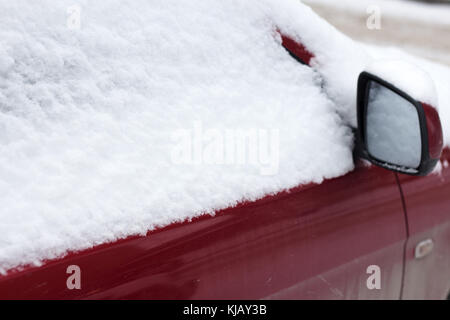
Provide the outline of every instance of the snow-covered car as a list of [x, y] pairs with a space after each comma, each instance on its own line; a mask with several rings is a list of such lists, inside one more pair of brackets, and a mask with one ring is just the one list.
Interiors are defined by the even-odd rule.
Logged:
[[410, 299], [447, 298], [450, 290], [450, 149], [450, 69], [398, 51], [362, 45], [346, 37], [297, 0], [236, 0], [77, 1], [1, 1], [0, 23], [0, 298], [179, 299]]

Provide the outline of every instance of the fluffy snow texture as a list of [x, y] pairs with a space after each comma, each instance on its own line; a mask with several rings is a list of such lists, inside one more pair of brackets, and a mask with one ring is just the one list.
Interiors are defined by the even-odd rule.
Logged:
[[[18, 1], [0, 0], [0, 271], [61, 256], [68, 250], [77, 250], [136, 234], [145, 234], [148, 230], [236, 204], [240, 201], [251, 200], [305, 183], [314, 182], [344, 174], [353, 168], [351, 132], [337, 113], [351, 119], [351, 104], [340, 110], [322, 91], [317, 75], [310, 69], [297, 63], [281, 46], [275, 31], [276, 27], [295, 36], [302, 35], [317, 55], [317, 61], [340, 60], [339, 65], [322, 63], [323, 72], [348, 78], [347, 68], [353, 70], [352, 78], [356, 78], [355, 45], [351, 48], [353, 59], [343, 50], [328, 51], [323, 48], [343, 48], [351, 42], [297, 1], [239, 0], [77, 1], [81, 6], [81, 30], [67, 28], [68, 9], [74, 1]], [[174, 146], [173, 133], [180, 129], [190, 129], [199, 122], [206, 128], [279, 130], [279, 171], [274, 175], [261, 175], [258, 167], [251, 165], [175, 165], [170, 157]], [[353, 101], [354, 83], [345, 82], [343, 90], [331, 89], [336, 101]]]
[[[359, 74], [372, 60], [365, 47], [343, 35], [296, 0], [133, 0], [77, 1], [81, 7], [81, 30], [67, 28], [68, 9], [74, 1], [0, 0], [0, 232], [0, 273], [25, 264], [40, 264], [43, 260], [59, 257], [69, 250], [80, 250], [197, 216], [303, 184], [343, 175], [353, 169], [351, 127], [356, 125], [356, 81]], [[172, 135], [181, 129], [191, 130], [200, 123], [204, 129], [229, 130], [248, 129], [279, 130], [278, 171], [273, 175], [262, 175], [258, 164], [204, 165], [175, 164], [171, 157], [175, 143]], [[276, 28], [303, 43], [315, 54], [313, 63], [318, 73], [292, 59], [282, 47]], [[426, 72], [435, 70], [440, 107], [445, 110], [444, 121], [449, 121], [450, 101], [441, 93], [450, 73], [437, 65], [427, 64]], [[448, 144], [450, 135], [444, 124]]]
[[[391, 60], [401, 61], [406, 65], [414, 65], [418, 73], [415, 77], [413, 70], [409, 68], [408, 74], [410, 78], [404, 79], [400, 82], [394, 83], [399, 87], [403, 86], [408, 92], [413, 93], [413, 96], [421, 95], [424, 102], [438, 100], [432, 106], [437, 106], [443, 129], [444, 146], [450, 147], [450, 92], [449, 88], [450, 84], [450, 68], [446, 66], [428, 61], [428, 60], [413, 56], [395, 48], [389, 47], [381, 47], [370, 45], [364, 45], [367, 52], [371, 55], [373, 59], [382, 61]], [[431, 78], [438, 96], [433, 99], [433, 89], [431, 85], [423, 84], [423, 88], [418, 88], [413, 81], [407, 82], [410, 79], [415, 79], [416, 84], [421, 82], [420, 78], [425, 76], [421, 70], [424, 70]], [[425, 92], [429, 92], [429, 97], [426, 96]], [[416, 86], [416, 90], [411, 90]], [[409, 91], [407, 87], [409, 85]]]
[[421, 102], [426, 103], [438, 109], [438, 97], [434, 82], [430, 75], [419, 67], [400, 59], [376, 59], [371, 63], [364, 70], [379, 77], [395, 85], [399, 89]]

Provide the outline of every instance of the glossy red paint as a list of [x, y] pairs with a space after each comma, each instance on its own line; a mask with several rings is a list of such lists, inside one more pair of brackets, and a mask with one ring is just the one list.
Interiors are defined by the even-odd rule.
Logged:
[[[403, 295], [404, 299], [445, 299], [450, 292], [450, 183], [450, 150], [445, 148], [441, 158], [443, 165], [440, 173], [433, 173], [424, 177], [416, 177], [399, 174], [402, 189], [405, 201], [408, 220], [409, 237], [407, 245], [405, 277]], [[418, 243], [427, 239], [432, 239], [434, 243], [434, 249], [429, 255], [421, 259], [415, 259], [414, 254], [415, 248]]]
[[[395, 175], [391, 172], [374, 166], [369, 167], [359, 164], [354, 171], [342, 177], [325, 181], [321, 184], [301, 187], [218, 213], [215, 217], [206, 216], [187, 223], [176, 224], [151, 233], [145, 237], [136, 237], [67, 256], [63, 259], [50, 262], [40, 267], [32, 267], [0, 277], [0, 298], [108, 299], [117, 298], [158, 299], [257, 299], [261, 298], [284, 299], [342, 299], [347, 298], [374, 299], [399, 299], [401, 291], [404, 247], [406, 239], [406, 226], [400, 193]], [[67, 267], [73, 264], [81, 266], [81, 290], [70, 290], [66, 288]], [[369, 290], [365, 284], [369, 276], [366, 272], [368, 265], [378, 265], [381, 269], [381, 290]]]
[[303, 63], [310, 66], [311, 60], [314, 56], [303, 44], [279, 32], [281, 36], [282, 42], [283, 47], [292, 55]]
[[441, 155], [443, 146], [443, 136], [441, 122], [437, 110], [433, 107], [425, 103], [421, 103], [424, 111], [425, 112], [427, 129], [428, 136], [429, 154], [431, 158], [435, 159], [439, 159]]

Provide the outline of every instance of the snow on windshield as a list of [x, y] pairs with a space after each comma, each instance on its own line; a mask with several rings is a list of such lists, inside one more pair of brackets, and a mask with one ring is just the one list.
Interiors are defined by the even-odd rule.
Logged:
[[[158, 1], [78, 1], [75, 7], [72, 1], [19, 1], [0, 0], [0, 21], [0, 271], [61, 256], [68, 250], [77, 250], [136, 234], [145, 234], [148, 230], [230, 206], [303, 184], [343, 175], [353, 168], [351, 131], [343, 122], [348, 113], [341, 110], [322, 91], [318, 77], [311, 69], [296, 62], [281, 46], [275, 30], [315, 32], [315, 27], [328, 34], [312, 48], [318, 48], [336, 32], [297, 1], [170, 0]], [[349, 86], [350, 93], [340, 92], [351, 96], [356, 89]]]

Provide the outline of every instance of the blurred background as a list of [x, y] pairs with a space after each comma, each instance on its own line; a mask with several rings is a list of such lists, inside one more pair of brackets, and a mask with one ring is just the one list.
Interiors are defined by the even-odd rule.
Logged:
[[383, 46], [392, 46], [403, 49], [407, 52], [450, 66], [450, 0], [325, 0], [301, 0], [335, 27], [352, 38], [361, 42]]

